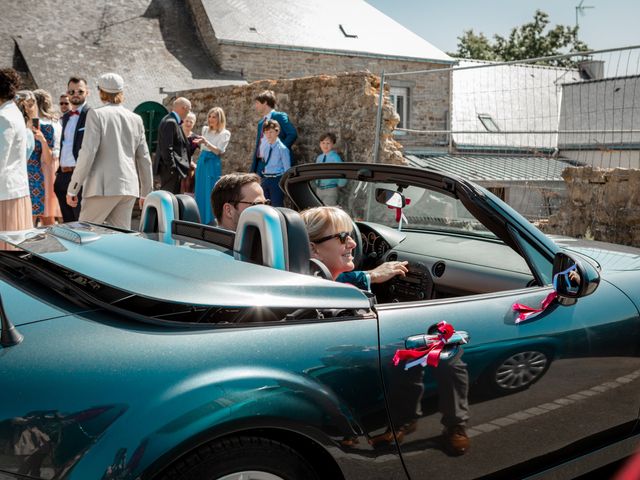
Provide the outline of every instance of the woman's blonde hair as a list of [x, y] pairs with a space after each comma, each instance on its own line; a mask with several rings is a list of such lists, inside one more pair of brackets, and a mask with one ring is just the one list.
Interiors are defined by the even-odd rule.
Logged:
[[40, 116], [45, 118], [49, 120], [57, 120], [57, 117], [53, 109], [53, 101], [51, 95], [45, 90], [41, 89], [37, 89], [32, 92], [37, 102], [38, 107]]
[[29, 116], [26, 110], [25, 103], [29, 100], [33, 100], [37, 106], [37, 101], [32, 91], [28, 90], [20, 90], [16, 92], [14, 100], [16, 104], [20, 110], [26, 123], [30, 122], [29, 121]]
[[335, 231], [336, 233], [346, 231], [351, 233], [352, 227], [352, 221], [350, 217], [345, 211], [338, 207], [332, 206], [322, 206], [308, 209], [301, 212], [301, 216], [304, 222], [311, 242], [313, 242], [321, 237], [328, 230]]
[[208, 120], [211, 114], [215, 113], [218, 120], [218, 128], [217, 132], [221, 132], [222, 130], [226, 128], [226, 117], [224, 112], [222, 108], [220, 107], [213, 107], [208, 111], [207, 116], [207, 124], [209, 127], [209, 122]]

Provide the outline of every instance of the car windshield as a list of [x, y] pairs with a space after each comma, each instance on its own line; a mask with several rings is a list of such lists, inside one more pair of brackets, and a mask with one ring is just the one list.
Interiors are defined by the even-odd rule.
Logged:
[[[405, 230], [419, 230], [457, 232], [495, 238], [495, 236], [467, 210], [460, 200], [436, 191], [416, 186], [400, 187], [394, 183], [384, 183], [342, 179], [344, 186], [338, 200], [339, 205], [357, 221], [367, 221]], [[386, 192], [386, 196], [381, 196], [382, 191]]]

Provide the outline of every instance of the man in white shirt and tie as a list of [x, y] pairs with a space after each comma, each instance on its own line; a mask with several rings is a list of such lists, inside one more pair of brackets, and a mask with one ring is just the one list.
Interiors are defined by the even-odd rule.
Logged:
[[54, 191], [58, 200], [62, 214], [64, 223], [78, 220], [81, 208], [81, 192], [77, 193], [78, 201], [76, 208], [68, 205], [66, 199], [67, 191], [83, 141], [87, 111], [91, 109], [85, 104], [89, 93], [86, 79], [79, 77], [71, 77], [68, 82], [68, 88], [67, 92], [72, 108], [62, 116], [62, 124], [63, 130], [61, 140], [60, 163], [54, 184]]

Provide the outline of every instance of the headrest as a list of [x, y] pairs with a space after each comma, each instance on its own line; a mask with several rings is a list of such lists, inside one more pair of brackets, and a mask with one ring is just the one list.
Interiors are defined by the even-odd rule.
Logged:
[[305, 224], [298, 212], [284, 207], [276, 207], [279, 213], [283, 216], [285, 223], [287, 246], [288, 271], [304, 274], [310, 274], [310, 269], [309, 260], [311, 256], [310, 243]]
[[175, 196], [171, 193], [166, 191], [158, 190], [150, 193], [146, 196], [141, 216], [139, 230], [144, 233], [164, 233], [171, 232], [171, 223], [179, 216], [179, 205]]
[[287, 249], [283, 216], [275, 208], [264, 205], [257, 205], [246, 208], [241, 214], [238, 222], [234, 244], [234, 257], [239, 260], [262, 265], [282, 270], [287, 270], [286, 253]]
[[261, 205], [257, 205], [245, 209], [240, 216], [236, 232], [234, 247], [234, 253], [236, 258], [241, 260], [298, 273], [309, 274], [310, 245], [308, 237], [304, 223], [298, 213], [292, 210]]
[[198, 207], [194, 197], [190, 195], [186, 194], [179, 194], [175, 196], [178, 203], [178, 219], [181, 220], [196, 223], [201, 223], [201, 219]]

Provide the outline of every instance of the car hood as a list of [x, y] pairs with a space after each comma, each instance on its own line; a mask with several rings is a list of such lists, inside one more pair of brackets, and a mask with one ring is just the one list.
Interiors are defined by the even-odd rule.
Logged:
[[148, 298], [184, 304], [231, 307], [318, 308], [330, 308], [345, 309], [370, 307], [370, 302], [366, 295], [357, 288], [307, 275], [302, 275], [239, 261], [226, 253], [193, 245], [171, 245], [146, 238], [139, 233], [118, 231], [92, 224], [74, 223], [47, 229], [38, 229], [0, 234], [0, 238], [53, 264], [117, 289]]
[[633, 247], [603, 242], [572, 238], [570, 237], [550, 235], [550, 238], [558, 245], [564, 249], [587, 257], [595, 261], [601, 268], [603, 272], [612, 271], [625, 271], [640, 270], [640, 249]]

